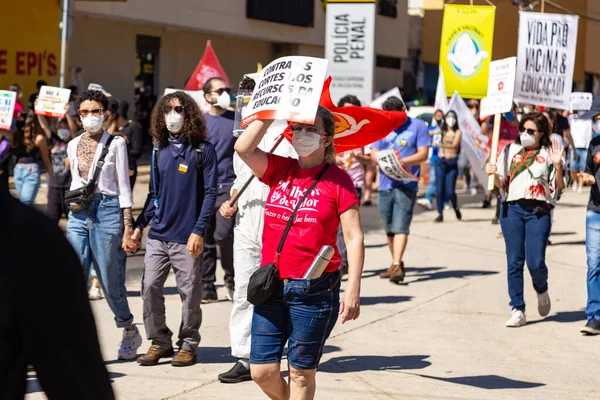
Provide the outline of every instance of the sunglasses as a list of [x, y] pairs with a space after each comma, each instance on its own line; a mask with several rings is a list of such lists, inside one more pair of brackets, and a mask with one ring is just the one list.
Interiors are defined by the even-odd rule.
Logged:
[[183, 113], [184, 109], [184, 107], [180, 105], [176, 106], [172, 107], [174, 106], [165, 105], [164, 109], [164, 113], [167, 114], [174, 110], [175, 112], [179, 114]]
[[534, 136], [536, 132], [538, 132], [537, 130], [531, 129], [524, 129], [522, 133], [526, 133], [532, 136]]
[[94, 116], [99, 116], [105, 111], [102, 109], [93, 109], [89, 110], [83, 109], [79, 109], [78, 111], [80, 116], [85, 118], [86, 116], [90, 114]]
[[321, 129], [314, 125], [307, 126], [305, 127], [299, 124], [293, 124], [290, 129], [295, 134], [301, 132], [304, 128], [308, 133], [315, 134], [320, 134], [321, 130]]
[[230, 94], [231, 90], [231, 88], [222, 88], [215, 90], [211, 91], [211, 93], [218, 93], [216, 94], [221, 95], [225, 92], [229, 94]]

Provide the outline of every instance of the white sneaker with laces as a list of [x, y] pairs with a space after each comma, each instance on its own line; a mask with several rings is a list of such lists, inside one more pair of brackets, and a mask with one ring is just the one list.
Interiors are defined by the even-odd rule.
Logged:
[[538, 311], [540, 315], [540, 316], [545, 317], [550, 313], [551, 307], [551, 301], [549, 297], [548, 291], [545, 292], [541, 294], [537, 294], [538, 300]]
[[471, 188], [470, 191], [471, 196], [476, 196], [477, 194], [477, 189], [475, 188]]
[[417, 204], [427, 210], [432, 210], [432, 202], [425, 198], [422, 198], [417, 200]]
[[102, 299], [102, 295], [100, 287], [93, 284], [92, 284], [89, 290], [88, 295], [89, 300], [98, 300]]
[[511, 318], [506, 322], [506, 327], [518, 327], [522, 326], [526, 324], [526, 317], [523, 311], [517, 310], [518, 309], [513, 309]]
[[137, 356], [137, 349], [142, 345], [142, 339], [139, 333], [139, 331], [135, 325], [133, 330], [123, 329], [122, 339], [118, 352], [118, 360], [135, 360]]
[[445, 210], [450, 210], [451, 206], [450, 208], [450, 204], [445, 204], [444, 209]]

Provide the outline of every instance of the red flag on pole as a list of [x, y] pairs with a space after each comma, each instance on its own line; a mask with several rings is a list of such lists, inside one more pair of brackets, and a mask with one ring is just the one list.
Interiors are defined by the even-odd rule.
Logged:
[[209, 39], [207, 42], [205, 51], [196, 68], [192, 74], [185, 87], [185, 90], [195, 91], [202, 90], [202, 86], [209, 78], [220, 77], [229, 85], [229, 80], [223, 68], [220, 63]]
[[[400, 127], [406, 122], [407, 116], [405, 112], [399, 112], [387, 111], [366, 107], [348, 106], [350, 107], [338, 107], [332, 102], [329, 88], [331, 83], [332, 78], [330, 77], [325, 81], [319, 104], [331, 111], [335, 119], [335, 148], [338, 153], [355, 149], [360, 148], [385, 138], [391, 131]], [[292, 133], [288, 126], [284, 134], [291, 142]]]

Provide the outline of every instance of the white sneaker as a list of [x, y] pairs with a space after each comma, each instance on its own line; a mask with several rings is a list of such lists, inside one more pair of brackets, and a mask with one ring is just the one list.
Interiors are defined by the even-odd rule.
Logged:
[[417, 204], [427, 210], [432, 210], [432, 205], [431, 201], [425, 198], [422, 198], [417, 200]]
[[538, 311], [540, 315], [540, 316], [545, 317], [550, 313], [551, 307], [551, 301], [549, 297], [548, 291], [545, 292], [541, 294], [537, 294], [538, 300]]
[[449, 206], [451, 205], [446, 203], [444, 207], [444, 210], [450, 210], [451, 207]]
[[573, 192], [577, 192], [578, 190], [578, 185], [575, 181], [572, 186], [572, 190]]
[[506, 327], [518, 327], [522, 326], [526, 324], [526, 318], [525, 313], [521, 311], [516, 309], [513, 309], [511, 318], [506, 322]]
[[580, 194], [584, 193], [583, 192], [583, 188], [581, 185], [578, 189], [577, 193]]
[[471, 196], [476, 196], [477, 194], [477, 189], [475, 188], [471, 188], [470, 191]]
[[92, 284], [89, 290], [88, 295], [89, 300], [98, 300], [102, 299], [102, 294], [101, 289], [100, 287], [93, 284]]
[[139, 330], [134, 325], [134, 330], [123, 329], [122, 340], [120, 346], [118, 350], [118, 360], [135, 360], [137, 356], [137, 349], [142, 345], [142, 339], [139, 333]]

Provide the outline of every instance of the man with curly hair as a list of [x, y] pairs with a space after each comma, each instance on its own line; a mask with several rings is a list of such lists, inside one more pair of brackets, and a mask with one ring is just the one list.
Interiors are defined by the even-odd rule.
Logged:
[[162, 97], [153, 111], [151, 122], [151, 131], [156, 144], [153, 150], [150, 189], [142, 214], [138, 217], [135, 230], [128, 251], [135, 251], [139, 248], [142, 230], [152, 221], [147, 240], [142, 286], [144, 324], [148, 339], [153, 342], [147, 353], [136, 360], [142, 365], [156, 365], [161, 358], [173, 356], [172, 333], [166, 324], [163, 287], [172, 266], [175, 273], [177, 288], [182, 300], [182, 320], [180, 325], [178, 346], [179, 350], [170, 363], [174, 366], [190, 366], [196, 362], [196, 350], [200, 341], [202, 284], [201, 279], [203, 250], [207, 226], [214, 207], [217, 188], [217, 155], [213, 146], [206, 142], [206, 129], [202, 115], [194, 100], [183, 92], [179, 91]]

